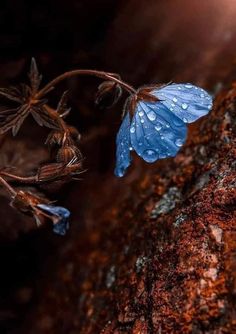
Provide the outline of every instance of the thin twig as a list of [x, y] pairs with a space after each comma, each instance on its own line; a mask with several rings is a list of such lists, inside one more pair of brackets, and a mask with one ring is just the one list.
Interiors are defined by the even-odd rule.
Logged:
[[87, 75], [99, 77], [99, 78], [113, 81], [119, 84], [130, 93], [135, 95], [136, 91], [132, 86], [131, 86], [114, 76], [114, 74], [101, 71], [84, 69], [79, 69], [81, 70], [74, 70], [66, 72], [60, 75], [51, 81], [43, 88], [36, 94], [35, 99], [39, 99], [43, 96], [56, 85], [62, 81], [68, 78], [79, 75]]
[[2, 185], [8, 192], [12, 197], [16, 196], [17, 193], [10, 185], [5, 179], [0, 176], [0, 182]]
[[[17, 181], [21, 183], [28, 184], [35, 184], [39, 182], [39, 179], [38, 181], [37, 176], [23, 177], [13, 174], [6, 172], [1, 171], [0, 174], [5, 176], [11, 179], [12, 180]], [[0, 177], [1, 179], [1, 175]]]

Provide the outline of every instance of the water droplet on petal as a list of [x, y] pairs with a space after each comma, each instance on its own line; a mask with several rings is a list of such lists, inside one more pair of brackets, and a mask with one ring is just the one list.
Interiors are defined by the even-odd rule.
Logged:
[[186, 84], [185, 87], [190, 89], [190, 88], [194, 87], [190, 84]]
[[177, 103], [176, 102], [178, 101], [176, 97], [174, 97], [173, 100], [173, 102]]
[[184, 123], [188, 123], [188, 122], [187, 118], [183, 118]]
[[143, 158], [148, 162], [153, 162], [157, 160], [158, 158], [158, 154], [155, 150], [151, 149], [148, 149], [144, 151], [143, 154]]
[[209, 106], [208, 104], [208, 106], [209, 111], [212, 107], [211, 103]]
[[140, 117], [144, 116], [144, 113], [145, 112], [141, 111], [138, 113]]
[[166, 125], [166, 128], [170, 128], [170, 124], [168, 122]]
[[144, 123], [144, 119], [141, 119], [141, 123]]
[[182, 105], [182, 109], [186, 110], [188, 108], [188, 104], [184, 103]]
[[170, 105], [173, 107], [175, 107], [175, 104], [173, 103]]
[[184, 144], [183, 143], [182, 139], [176, 139], [175, 143], [176, 145], [176, 146], [180, 147]]
[[162, 126], [159, 122], [158, 124], [156, 124], [155, 128], [158, 132], [159, 131], [162, 129]]
[[204, 98], [205, 96], [204, 92], [203, 94], [202, 92], [200, 95], [201, 98]]
[[160, 153], [159, 158], [161, 159], [166, 158], [166, 154], [162, 153]]
[[152, 111], [150, 111], [147, 115], [147, 117], [150, 119], [148, 120], [154, 121], [156, 118], [156, 114]]
[[134, 149], [131, 147], [129, 147], [129, 150], [132, 151]]
[[135, 128], [133, 127], [131, 127], [130, 130], [131, 133], [135, 133]]

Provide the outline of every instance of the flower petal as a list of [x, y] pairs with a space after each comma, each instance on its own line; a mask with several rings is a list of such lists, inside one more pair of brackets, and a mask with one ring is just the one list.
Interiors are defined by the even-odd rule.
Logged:
[[186, 83], [188, 84], [172, 84], [164, 86], [158, 89], [154, 89], [151, 93], [160, 99], [162, 104], [166, 106], [170, 111], [186, 123], [191, 123], [201, 117], [205, 115], [211, 110], [212, 106], [212, 98], [206, 91], [199, 87]]
[[131, 163], [130, 148], [130, 117], [129, 113], [127, 113], [123, 120], [118, 133], [117, 135], [116, 142], [117, 149], [116, 150], [116, 162], [115, 175], [119, 177], [125, 176], [124, 175], [126, 170], [130, 164]]
[[48, 205], [44, 204], [38, 204], [37, 207], [48, 213], [52, 216], [53, 224], [54, 222], [53, 230], [56, 234], [63, 235], [65, 235], [67, 230], [69, 229], [69, 224], [68, 219], [70, 215], [70, 211], [67, 209], [63, 207], [57, 206]]
[[185, 141], [187, 132], [187, 128], [183, 121], [168, 110], [162, 103], [158, 102], [153, 103], [151, 102], [138, 102], [134, 116], [131, 124], [130, 131], [131, 145], [137, 153], [140, 156], [147, 162], [152, 163], [159, 159], [162, 159], [168, 157], [175, 156]]

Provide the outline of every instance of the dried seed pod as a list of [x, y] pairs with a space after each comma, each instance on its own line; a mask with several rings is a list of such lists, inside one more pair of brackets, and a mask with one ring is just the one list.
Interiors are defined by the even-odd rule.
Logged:
[[98, 90], [95, 97], [95, 103], [102, 109], [108, 108], [114, 105], [118, 101], [121, 96], [122, 92], [122, 89], [120, 85], [115, 82], [111, 81], [104, 81], [100, 86], [99, 84]]
[[50, 132], [46, 140], [45, 144], [46, 144], [51, 147], [60, 146], [62, 145], [64, 139], [65, 133], [59, 130], [54, 130]]
[[21, 212], [29, 216], [31, 216], [35, 218], [36, 223], [38, 226], [42, 224], [44, 220], [44, 218], [40, 213], [37, 208], [37, 205], [42, 204], [47, 204], [50, 202], [45, 198], [43, 198], [36, 195], [28, 191], [23, 191], [21, 190], [17, 192], [16, 196], [12, 199], [11, 206]]
[[38, 181], [44, 182], [47, 181], [51, 181], [60, 178], [63, 174], [65, 168], [65, 164], [61, 163], [52, 163], [41, 166], [38, 170], [37, 175]]
[[62, 182], [62, 179], [67, 178], [69, 177], [68, 181], [72, 176], [77, 175], [83, 172], [82, 166], [82, 162], [80, 159], [78, 162], [76, 158], [66, 163], [63, 162], [59, 163], [53, 163], [45, 165], [39, 168], [37, 173], [37, 177], [38, 181], [43, 182], [59, 180], [59, 178]]
[[38, 196], [29, 192], [24, 191], [20, 190], [13, 199], [11, 203], [12, 207], [25, 214], [34, 217], [35, 221], [38, 226], [45, 222], [46, 218], [51, 220], [53, 224], [53, 231], [60, 235], [65, 235], [65, 234], [69, 227], [68, 219], [70, 215], [70, 211], [64, 207], [52, 205], [47, 199]]
[[73, 160], [80, 160], [82, 159], [82, 155], [80, 151], [76, 146], [72, 145], [73, 146], [66, 145], [59, 149], [56, 158], [57, 162], [61, 162], [68, 163]]
[[71, 137], [75, 142], [76, 143], [78, 143], [79, 142], [81, 138], [81, 134], [79, 132], [76, 128], [72, 126], [68, 126], [67, 128], [69, 133]]

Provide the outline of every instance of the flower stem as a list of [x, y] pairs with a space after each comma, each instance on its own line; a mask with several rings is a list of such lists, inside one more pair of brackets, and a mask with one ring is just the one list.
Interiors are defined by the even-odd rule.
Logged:
[[0, 176], [0, 182], [2, 185], [8, 192], [12, 197], [16, 196], [17, 193], [16, 192], [5, 179]]
[[131, 86], [121, 80], [118, 75], [101, 71], [84, 69], [80, 69], [78, 70], [74, 70], [66, 72], [60, 75], [51, 81], [43, 88], [36, 94], [36, 98], [39, 99], [43, 96], [49, 91], [55, 87], [55, 85], [68, 78], [79, 75], [84, 75], [95, 76], [102, 79], [109, 80], [110, 80], [119, 84], [131, 94], [135, 94], [136, 90]]
[[[37, 183], [37, 176], [22, 177], [17, 175], [6, 172], [1, 172], [0, 174], [5, 176], [10, 179], [14, 181], [17, 181], [21, 183], [29, 184], [33, 184]], [[2, 179], [11, 189], [11, 187], [0, 175], [0, 181], [3, 185]], [[13, 191], [15, 190], [13, 189], [12, 189]]]

